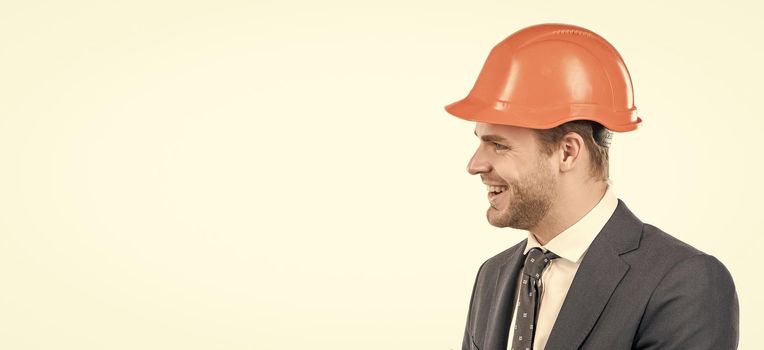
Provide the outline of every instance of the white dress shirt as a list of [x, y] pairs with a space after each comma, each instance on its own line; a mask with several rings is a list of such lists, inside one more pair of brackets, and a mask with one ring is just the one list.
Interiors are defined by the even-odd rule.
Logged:
[[[540, 350], [544, 349], [554, 324], [582, 259], [592, 242], [615, 211], [618, 202], [611, 182], [599, 203], [577, 222], [552, 239], [545, 245], [540, 245], [533, 234], [528, 231], [528, 241], [523, 254], [535, 247], [539, 247], [545, 252], [549, 250], [559, 256], [547, 265], [541, 277], [542, 290], [540, 308], [536, 325], [533, 350]], [[508, 346], [511, 350], [514, 333], [518, 302], [515, 307], [510, 327]], [[519, 279], [516, 283], [518, 289], [515, 294], [519, 293]], [[521, 273], [519, 278], [523, 278]]]

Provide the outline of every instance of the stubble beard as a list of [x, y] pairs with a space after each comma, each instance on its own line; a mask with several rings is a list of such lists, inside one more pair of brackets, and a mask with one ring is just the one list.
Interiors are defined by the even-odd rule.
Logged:
[[535, 172], [529, 174], [516, 183], [507, 183], [508, 187], [505, 200], [510, 202], [508, 206], [500, 210], [491, 206], [487, 211], [486, 215], [490, 224], [497, 227], [507, 227], [524, 230], [528, 230], [538, 225], [544, 218], [551, 208], [557, 196], [556, 187], [556, 180], [547, 169], [540, 165]]

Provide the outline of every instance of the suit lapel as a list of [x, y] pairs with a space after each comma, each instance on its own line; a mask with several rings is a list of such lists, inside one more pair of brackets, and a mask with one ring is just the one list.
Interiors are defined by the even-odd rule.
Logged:
[[491, 305], [487, 322], [484, 347], [480, 350], [506, 350], [508, 339], [510, 322], [513, 316], [518, 274], [519, 274], [524, 260], [523, 250], [527, 244], [527, 239], [521, 244], [517, 245], [517, 248], [503, 264], [499, 267], [499, 271], [494, 289], [496, 290]]
[[619, 198], [617, 209], [589, 247], [574, 278], [551, 332], [546, 348], [550, 350], [565, 349], [578, 349], [593, 328], [614, 290], [626, 274], [630, 267], [619, 256], [638, 247], [642, 229], [642, 222], [630, 212], [623, 202]]

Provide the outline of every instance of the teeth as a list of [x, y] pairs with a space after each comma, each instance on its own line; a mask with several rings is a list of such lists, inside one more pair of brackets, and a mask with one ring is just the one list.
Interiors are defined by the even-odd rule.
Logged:
[[488, 184], [487, 189], [489, 192], [497, 192], [499, 193], [504, 191], [508, 188], [505, 186], [494, 186], [489, 185]]

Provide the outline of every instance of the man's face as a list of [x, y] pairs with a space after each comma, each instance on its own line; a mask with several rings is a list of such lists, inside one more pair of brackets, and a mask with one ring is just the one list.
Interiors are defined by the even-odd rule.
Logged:
[[[470, 174], [480, 174], [482, 180], [487, 186], [490, 205], [487, 212], [487, 218], [490, 224], [497, 227], [508, 227], [526, 230], [533, 228], [545, 217], [557, 197], [557, 175], [552, 164], [553, 157], [548, 157], [543, 154], [531, 129], [495, 124], [477, 123], [475, 133], [480, 139], [480, 145], [469, 162], [467, 169]], [[502, 191], [497, 195], [496, 190]]]

